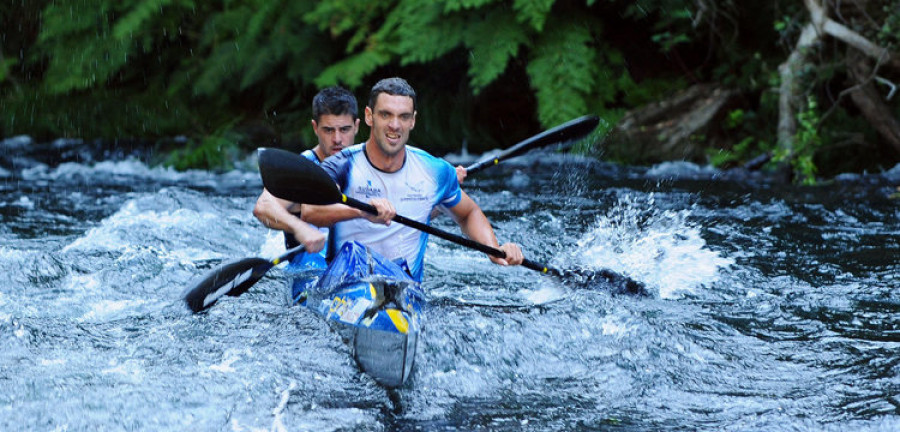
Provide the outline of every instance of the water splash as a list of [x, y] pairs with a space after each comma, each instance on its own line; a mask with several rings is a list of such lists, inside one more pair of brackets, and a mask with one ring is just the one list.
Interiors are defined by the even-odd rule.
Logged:
[[111, 184], [117, 183], [131, 185], [138, 181], [145, 185], [190, 183], [198, 187], [216, 190], [228, 190], [250, 185], [259, 185], [261, 191], [261, 179], [256, 171], [237, 169], [220, 174], [199, 170], [178, 171], [171, 167], [159, 166], [149, 166], [144, 162], [132, 156], [123, 160], [103, 161], [93, 163], [63, 162], [56, 166], [51, 166], [44, 163], [36, 162], [21, 170], [21, 176], [24, 180], [33, 181], [49, 180], [56, 182], [91, 184], [102, 178], [104, 183]]
[[260, 247], [259, 256], [268, 259], [273, 259], [285, 253], [286, 249], [284, 241], [284, 235], [282, 231], [269, 229], [265, 235], [265, 239]]
[[667, 179], [672, 179], [676, 178], [683, 179], [687, 178], [694, 179], [708, 179], [720, 174], [718, 170], [710, 166], [701, 166], [690, 162], [682, 161], [674, 161], [670, 162], [664, 162], [651, 167], [645, 174], [648, 178]]
[[[175, 188], [164, 188], [157, 193], [127, 201], [119, 210], [100, 222], [99, 226], [90, 229], [82, 236], [63, 248], [61, 252], [116, 252], [127, 253], [133, 250], [153, 249], [156, 254], [171, 253], [180, 258], [198, 260], [229, 256], [229, 250], [246, 248], [234, 243], [255, 243], [255, 231], [247, 232], [250, 218], [249, 212], [241, 218], [221, 216], [222, 207], [233, 203], [225, 203], [221, 206], [199, 198], [199, 194], [192, 191]], [[225, 232], [212, 237], [208, 234], [212, 226], [226, 228]]]
[[594, 225], [577, 243], [578, 256], [574, 258], [585, 268], [606, 267], [643, 282], [649, 287], [658, 291], [661, 298], [675, 298], [684, 293], [688, 293], [718, 280], [719, 270], [734, 264], [734, 260], [709, 249], [701, 234], [700, 227], [689, 221], [691, 210], [660, 210], [654, 206], [654, 199], [651, 195], [646, 202], [638, 202], [630, 196], [620, 198], [618, 204], [605, 215], [598, 217]]

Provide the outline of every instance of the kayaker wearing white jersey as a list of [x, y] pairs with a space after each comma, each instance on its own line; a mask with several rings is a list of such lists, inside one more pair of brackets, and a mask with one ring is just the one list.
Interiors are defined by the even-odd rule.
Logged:
[[373, 87], [365, 112], [365, 122], [372, 129], [367, 141], [344, 150], [323, 162], [322, 166], [346, 195], [371, 204], [379, 211], [375, 216], [341, 204], [318, 206], [303, 204], [301, 214], [304, 221], [320, 227], [332, 227], [329, 243], [331, 249], [336, 250], [344, 241], [356, 240], [392, 260], [403, 259], [409, 266], [413, 278], [421, 281], [427, 234], [400, 224], [392, 224], [391, 219], [397, 214], [429, 224], [433, 208], [443, 206], [460, 226], [464, 234], [475, 241], [498, 248], [506, 254], [506, 259], [489, 256], [494, 263], [502, 265], [520, 265], [524, 256], [516, 243], [498, 244], [491, 225], [480, 208], [459, 186], [456, 170], [449, 163], [415, 147], [407, 146], [410, 131], [414, 128], [416, 117], [416, 93], [404, 79], [390, 78], [379, 82]]
[[[355, 96], [346, 89], [339, 87], [330, 87], [320, 91], [313, 99], [311, 124], [318, 141], [316, 146], [300, 154], [315, 163], [320, 163], [328, 157], [353, 144], [359, 126], [358, 107]], [[300, 205], [275, 197], [264, 188], [253, 210], [254, 215], [267, 227], [283, 231], [285, 236], [285, 243], [288, 250], [302, 243], [308, 252], [291, 262], [324, 268], [325, 246], [328, 232], [327, 228], [318, 229], [301, 220], [299, 216]]]

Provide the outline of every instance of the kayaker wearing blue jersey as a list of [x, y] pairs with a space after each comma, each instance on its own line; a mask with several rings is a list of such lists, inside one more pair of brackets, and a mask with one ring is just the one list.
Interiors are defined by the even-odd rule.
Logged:
[[[316, 163], [320, 163], [328, 157], [353, 144], [359, 126], [358, 105], [355, 96], [346, 89], [339, 87], [330, 87], [322, 90], [314, 96], [312, 104], [313, 117], [311, 124], [318, 141], [316, 146], [301, 153], [302, 156]], [[308, 252], [293, 260], [291, 264], [300, 267], [324, 268], [326, 248], [327, 228], [317, 229], [299, 218], [300, 205], [274, 197], [265, 188], [257, 201], [253, 211], [256, 218], [269, 228], [284, 231], [286, 247], [290, 249], [302, 243]]]
[[433, 209], [443, 206], [460, 226], [464, 234], [473, 240], [503, 250], [507, 259], [489, 257], [494, 263], [502, 265], [520, 265], [524, 256], [516, 243], [498, 244], [490, 223], [478, 205], [460, 188], [456, 170], [449, 163], [413, 146], [407, 146], [410, 132], [415, 127], [416, 113], [416, 93], [404, 79], [390, 78], [378, 82], [372, 89], [365, 113], [365, 120], [371, 131], [367, 141], [344, 150], [324, 161], [321, 165], [346, 195], [370, 204], [379, 211], [375, 216], [341, 204], [325, 206], [302, 205], [301, 213], [303, 220], [319, 227], [332, 227], [329, 239], [329, 247], [334, 250], [346, 241], [358, 241], [391, 260], [404, 259], [409, 266], [413, 279], [422, 280], [427, 234], [401, 224], [392, 224], [391, 219], [398, 214], [423, 223], [429, 223]]

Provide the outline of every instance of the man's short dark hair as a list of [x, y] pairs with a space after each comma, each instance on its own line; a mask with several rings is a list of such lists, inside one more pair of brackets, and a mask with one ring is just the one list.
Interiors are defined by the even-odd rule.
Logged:
[[413, 109], [415, 112], [417, 103], [415, 90], [410, 86], [406, 80], [396, 77], [383, 79], [372, 87], [368, 103], [368, 107], [373, 109], [378, 96], [383, 93], [384, 93], [394, 96], [407, 96], [411, 98], [413, 102]]
[[358, 107], [356, 98], [350, 91], [338, 86], [326, 88], [317, 93], [313, 99], [312, 106], [312, 117], [317, 123], [323, 115], [333, 115], [338, 116], [350, 114], [353, 120], [358, 119]]

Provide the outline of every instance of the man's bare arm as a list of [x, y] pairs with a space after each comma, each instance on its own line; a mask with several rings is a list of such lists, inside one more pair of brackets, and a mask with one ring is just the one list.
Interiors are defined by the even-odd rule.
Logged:
[[500, 265], [518, 265], [522, 263], [524, 257], [519, 246], [514, 243], [507, 243], [499, 245], [491, 225], [481, 208], [462, 190], [462, 199], [458, 204], [449, 210], [465, 235], [471, 239], [480, 243], [500, 249], [507, 255], [506, 259], [490, 256], [491, 261]]
[[285, 232], [294, 236], [308, 251], [313, 253], [321, 251], [325, 245], [325, 235], [290, 211], [295, 209], [299, 210], [299, 206], [288, 201], [277, 198], [264, 189], [257, 201], [253, 211], [254, 216], [267, 227]]
[[392, 204], [386, 199], [373, 199], [368, 203], [378, 209], [378, 214], [374, 215], [342, 204], [320, 205], [301, 204], [301, 213], [303, 220], [314, 225], [331, 227], [336, 223], [357, 218], [364, 218], [374, 223], [389, 225], [396, 214], [396, 211]]

